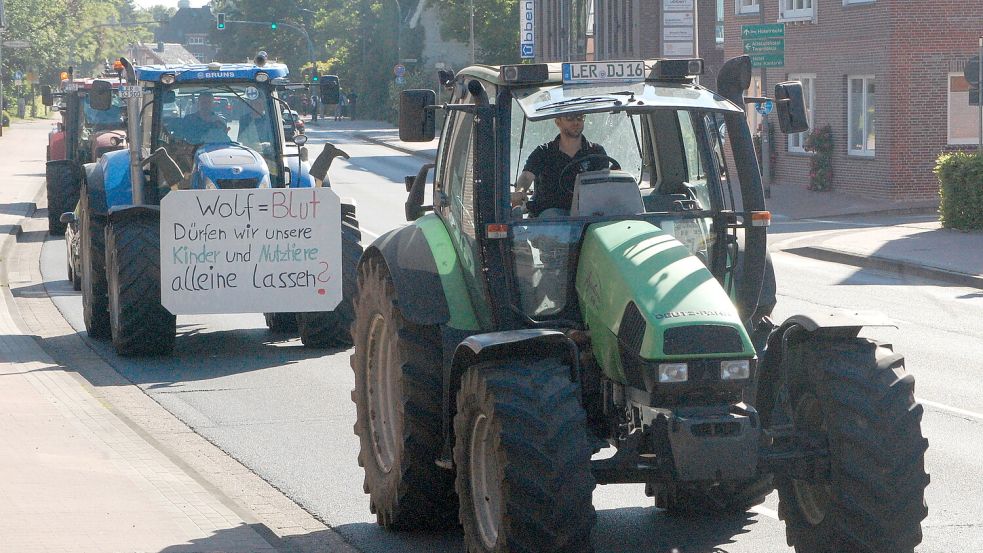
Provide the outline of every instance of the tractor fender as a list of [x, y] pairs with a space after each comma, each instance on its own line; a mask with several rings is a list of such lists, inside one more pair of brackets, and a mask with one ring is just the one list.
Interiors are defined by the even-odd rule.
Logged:
[[129, 151], [124, 149], [105, 153], [96, 163], [102, 173], [101, 185], [104, 199], [102, 205], [106, 206], [103, 211], [107, 213], [109, 208], [119, 205], [129, 205], [133, 203], [132, 196], [132, 187], [130, 181]]
[[[290, 174], [289, 188], [309, 188], [317, 186], [314, 178], [310, 173], [310, 167], [309, 163], [300, 161], [299, 157], [285, 157], [285, 165]], [[331, 187], [326, 176], [323, 182], [323, 186]]]
[[519, 357], [539, 357], [560, 358], [571, 367], [571, 380], [576, 382], [579, 372], [578, 349], [575, 343], [561, 331], [546, 329], [519, 329], [486, 333], [469, 336], [456, 347], [452, 363], [452, 371], [457, 380], [466, 369], [477, 364], [500, 359], [513, 359]]
[[88, 198], [88, 205], [93, 215], [102, 217], [106, 216], [108, 211], [104, 185], [104, 174], [102, 165], [99, 163], [88, 163], [83, 166], [84, 173], [83, 192]]
[[442, 221], [435, 214], [429, 214], [408, 225], [383, 234], [368, 247], [361, 258], [360, 265], [375, 259], [382, 258], [390, 276], [402, 316], [414, 324], [423, 325], [446, 325], [455, 329], [475, 331], [480, 330], [476, 313], [462, 273], [460, 261]]
[[108, 222], [111, 224], [119, 224], [130, 220], [147, 218], [159, 220], [160, 216], [160, 207], [152, 205], [124, 205], [120, 206], [114, 206], [108, 210]]
[[835, 310], [823, 316], [793, 315], [780, 325], [774, 328], [768, 337], [765, 348], [759, 355], [758, 373], [751, 399], [761, 415], [766, 427], [770, 424], [771, 413], [781, 384], [784, 379], [782, 368], [790, 344], [816, 337], [856, 337], [864, 327], [883, 326], [896, 326], [890, 318], [878, 312]]

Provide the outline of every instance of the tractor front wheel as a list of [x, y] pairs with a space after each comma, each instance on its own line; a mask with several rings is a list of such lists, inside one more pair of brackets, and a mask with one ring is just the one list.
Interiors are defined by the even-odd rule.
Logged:
[[370, 495], [370, 506], [380, 525], [397, 530], [442, 530], [456, 523], [457, 501], [453, 488], [453, 473], [436, 465], [442, 442], [441, 340], [438, 327], [416, 325], [404, 319], [398, 306], [393, 285], [383, 262], [372, 258], [361, 265], [358, 278], [359, 290], [354, 302], [355, 318], [352, 331], [356, 347], [350, 361], [355, 374], [355, 388], [352, 394], [358, 412], [354, 429], [360, 443], [358, 461], [365, 471], [363, 491]]
[[575, 553], [592, 551], [591, 534], [596, 515], [592, 503], [592, 493], [596, 485], [590, 462], [591, 452], [585, 413], [580, 404], [578, 386], [570, 380], [570, 368], [554, 359], [477, 365], [465, 372], [457, 398], [457, 411], [454, 421], [455, 436], [454, 459], [457, 470], [456, 487], [460, 502], [460, 514], [469, 553], [496, 553], [526, 551]]
[[96, 339], [105, 339], [111, 336], [105, 261], [105, 219], [94, 215], [87, 194], [82, 194], [80, 211], [81, 251], [81, 269], [83, 309], [83, 319], [88, 335]]
[[61, 222], [60, 218], [63, 213], [74, 210], [79, 199], [79, 182], [78, 167], [73, 161], [65, 160], [58, 160], [46, 163], [46, 190], [48, 206], [48, 226], [49, 234], [59, 236], [65, 234], [66, 224]]
[[352, 341], [350, 330], [354, 317], [352, 299], [356, 292], [357, 268], [363, 249], [360, 243], [361, 235], [354, 205], [341, 204], [342, 218], [342, 300], [334, 310], [329, 312], [307, 312], [297, 313], [296, 319], [298, 328], [303, 345], [310, 348], [322, 348], [351, 345]]
[[799, 553], [911, 553], [922, 538], [920, 522], [928, 515], [923, 492], [930, 479], [924, 471], [924, 456], [928, 443], [921, 431], [922, 407], [914, 400], [914, 378], [905, 371], [903, 357], [893, 353], [890, 347], [862, 338], [830, 338], [814, 337], [790, 345], [785, 361], [788, 374], [788, 398], [784, 406], [794, 422], [797, 431], [810, 433], [825, 443], [828, 453], [828, 470], [808, 480], [778, 478], [779, 514], [785, 520], [788, 542]]
[[150, 217], [135, 217], [118, 223], [111, 223], [107, 229], [107, 263], [110, 323], [113, 344], [117, 354], [125, 356], [140, 355], [167, 355], [174, 349], [176, 330], [176, 317], [161, 305], [159, 221]]

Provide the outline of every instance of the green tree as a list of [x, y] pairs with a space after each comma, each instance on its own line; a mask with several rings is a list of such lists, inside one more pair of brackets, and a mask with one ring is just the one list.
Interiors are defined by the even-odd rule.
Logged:
[[474, 9], [474, 34], [476, 50], [476, 63], [500, 64], [517, 63], [519, 59], [519, 26], [518, 3], [514, 0], [435, 0], [434, 4], [440, 10], [442, 36], [469, 44], [471, 24], [470, 17], [472, 5]]

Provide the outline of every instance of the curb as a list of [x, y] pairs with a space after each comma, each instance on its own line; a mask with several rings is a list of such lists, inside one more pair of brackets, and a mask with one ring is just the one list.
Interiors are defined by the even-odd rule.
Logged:
[[961, 286], [983, 289], [983, 276], [965, 273], [876, 256], [868, 256], [827, 248], [812, 246], [783, 249], [781, 251], [818, 260], [892, 272], [902, 276], [910, 276], [937, 280]]
[[361, 132], [352, 132], [352, 136], [356, 138], [392, 149], [431, 161], [435, 160], [435, 156], [416, 150], [396, 145], [389, 142], [372, 137]]
[[[930, 215], [938, 213], [938, 206], [917, 206], [913, 207], [868, 211], [860, 213], [842, 213], [821, 215], [813, 215], [798, 217], [788, 217], [787, 221], [806, 221], [816, 219], [854, 219], [872, 216], [913, 215]], [[775, 215], [782, 215], [778, 212], [774, 212]]]

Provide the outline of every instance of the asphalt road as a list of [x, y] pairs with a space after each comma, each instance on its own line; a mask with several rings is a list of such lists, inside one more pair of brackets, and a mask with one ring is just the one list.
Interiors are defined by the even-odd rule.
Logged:
[[[463, 548], [459, 534], [396, 534], [379, 529], [362, 492], [362, 471], [356, 463], [357, 441], [351, 430], [356, 416], [349, 396], [354, 383], [347, 350], [314, 352], [303, 348], [297, 339], [267, 332], [261, 315], [178, 317], [179, 333], [174, 356], [162, 359], [120, 359], [105, 342], [94, 342], [94, 348], [120, 372], [175, 415], [335, 529], [361, 551], [458, 552]], [[899, 322], [898, 328], [874, 328], [868, 334], [894, 343], [907, 356], [909, 369], [918, 379], [917, 395], [928, 402], [923, 432], [932, 440], [927, 462], [933, 481], [928, 491], [930, 512], [921, 553], [983, 550], [983, 517], [977, 501], [983, 489], [983, 414], [983, 401], [976, 378], [983, 352], [979, 313], [983, 311], [983, 291], [899, 280], [892, 275], [836, 265], [779, 253], [774, 256], [779, 277], [778, 319], [796, 312], [819, 313], [837, 305], [880, 310]], [[785, 544], [783, 524], [776, 518], [777, 501], [774, 495], [757, 511], [732, 519], [672, 519], [652, 508], [640, 485], [599, 487], [594, 496], [599, 518], [594, 536], [598, 552], [669, 552], [675, 548], [684, 553], [778, 553], [792, 551]], [[329, 175], [340, 196], [355, 198], [366, 242], [403, 222], [403, 175], [415, 174], [423, 160], [344, 135], [311, 130], [312, 145], [327, 137], [352, 155], [351, 161], [337, 160]], [[81, 331], [81, 300], [65, 280], [63, 241], [49, 240], [42, 249], [41, 269], [51, 296], [68, 321]], [[816, 229], [812, 224], [776, 225], [777, 239]]]

